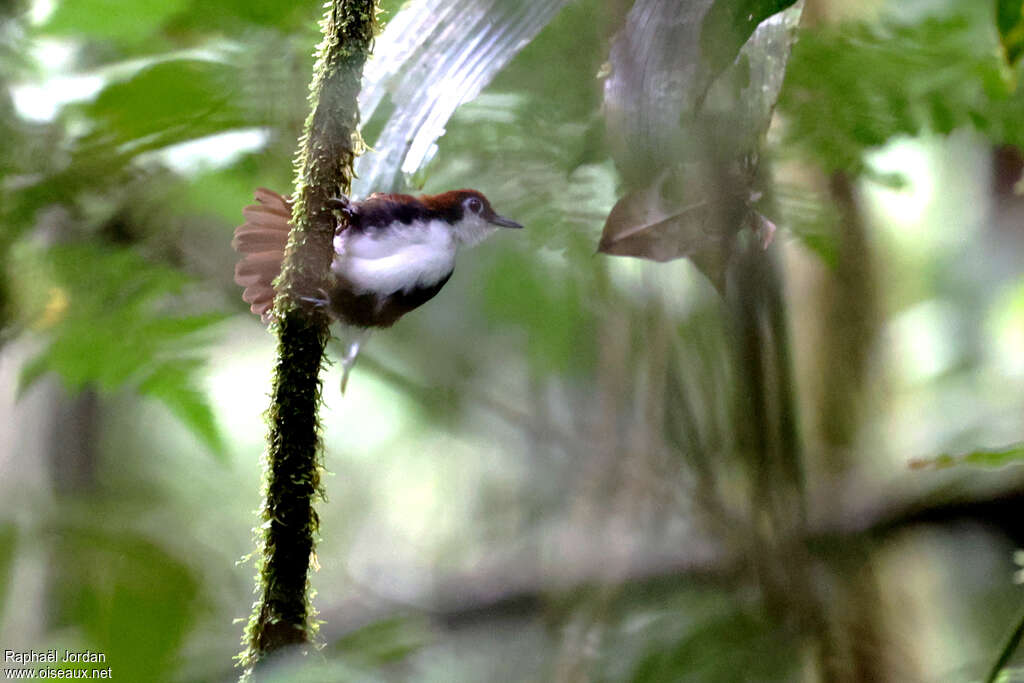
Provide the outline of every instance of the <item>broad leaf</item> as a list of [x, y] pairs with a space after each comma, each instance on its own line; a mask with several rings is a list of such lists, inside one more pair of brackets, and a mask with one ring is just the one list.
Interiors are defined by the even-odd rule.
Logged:
[[[245, 93], [239, 80], [239, 69], [221, 62], [193, 59], [174, 59], [154, 64], [139, 71], [126, 80], [114, 82], [107, 86], [94, 101], [80, 108], [80, 112], [96, 125], [83, 145], [107, 145], [144, 144], [148, 149], [175, 143], [257, 123], [245, 114]], [[153, 144], [154, 137], [159, 145]]]
[[184, 642], [200, 611], [200, 585], [192, 569], [180, 559], [148, 540], [125, 529], [123, 523], [111, 529], [89, 526], [77, 519], [49, 533], [55, 544], [50, 569], [55, 589], [52, 601], [63, 620], [74, 624], [83, 646], [103, 652], [117, 675], [132, 681], [164, 681], [173, 679], [171, 672], [178, 668]]
[[360, 97], [361, 117], [371, 127], [377, 110], [385, 120], [378, 136], [368, 140], [374, 152], [358, 158], [353, 194], [362, 197], [374, 191], [395, 191], [407, 188], [407, 179], [418, 171], [435, 155], [437, 139], [444, 134], [446, 124], [460, 104], [475, 98], [491, 80], [559, 11], [567, 0], [424, 0], [409, 4], [394, 17], [376, 43], [374, 54], [364, 70], [364, 87]]
[[61, 0], [43, 30], [49, 33], [80, 36], [103, 40], [138, 40], [155, 32], [166, 21], [181, 10], [188, 4], [188, 0], [135, 0], [129, 3], [118, 0]]
[[615, 38], [609, 58], [611, 73], [606, 82], [604, 104], [612, 153], [627, 189], [607, 218], [598, 251], [662, 261], [689, 256], [714, 281], [720, 283], [733, 236], [747, 223], [770, 225], [748, 205], [756, 196], [757, 154], [781, 87], [793, 32], [801, 10], [799, 5], [761, 23], [747, 42], [733, 64], [709, 83], [710, 64], [698, 46], [712, 34], [723, 31], [726, 42], [735, 41], [735, 26], [718, 26], [726, 4], [703, 0], [680, 6], [670, 0], [637, 0], [627, 18], [625, 26]]

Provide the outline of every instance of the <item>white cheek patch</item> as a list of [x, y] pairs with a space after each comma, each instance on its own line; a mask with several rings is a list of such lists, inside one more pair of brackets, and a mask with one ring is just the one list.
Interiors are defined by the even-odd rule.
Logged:
[[455, 226], [455, 232], [458, 240], [463, 246], [470, 247], [477, 245], [498, 230], [496, 226], [477, 216], [473, 216], [470, 218], [465, 218]]
[[336, 256], [332, 264], [332, 271], [350, 282], [357, 293], [372, 293], [387, 295], [397, 291], [408, 291], [417, 287], [434, 285], [449, 274], [454, 267], [456, 247], [450, 228], [438, 221], [432, 221], [426, 226], [419, 224], [404, 226], [400, 225], [373, 233], [344, 232], [334, 238]]

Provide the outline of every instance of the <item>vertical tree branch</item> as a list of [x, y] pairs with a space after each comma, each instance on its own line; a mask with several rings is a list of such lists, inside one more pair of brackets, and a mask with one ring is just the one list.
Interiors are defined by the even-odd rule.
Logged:
[[336, 219], [327, 207], [328, 199], [350, 190], [354, 157], [362, 150], [357, 128], [359, 117], [357, 101], [364, 62], [370, 52], [376, 25], [376, 0], [332, 0], [321, 23], [323, 38], [318, 48], [309, 97], [311, 106], [295, 161], [296, 175], [291, 231], [275, 300], [278, 340], [278, 355], [268, 416], [269, 428], [260, 526], [257, 531], [260, 550], [256, 590], [258, 598], [244, 635], [240, 662], [248, 675], [264, 655], [285, 646], [308, 642], [315, 632], [307, 575], [318, 529], [318, 519], [313, 504], [322, 491], [318, 410], [320, 399], [320, 372], [329, 324], [324, 312], [304, 304], [302, 296], [315, 296], [329, 270]]

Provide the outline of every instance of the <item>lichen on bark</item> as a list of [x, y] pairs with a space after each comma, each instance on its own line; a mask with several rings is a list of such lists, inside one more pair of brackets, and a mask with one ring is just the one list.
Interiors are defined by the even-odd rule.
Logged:
[[320, 427], [317, 415], [321, 396], [320, 374], [329, 322], [324, 313], [301, 298], [316, 296], [329, 271], [336, 219], [328, 207], [328, 199], [349, 192], [354, 158], [362, 151], [357, 100], [363, 67], [372, 47], [378, 11], [375, 0], [332, 0], [326, 6], [309, 95], [311, 108], [298, 146], [291, 230], [282, 271], [276, 283], [275, 317], [278, 340], [277, 358], [268, 413], [268, 445], [264, 466], [263, 502], [256, 534], [259, 549], [256, 585], [257, 599], [243, 637], [244, 651], [238, 656], [246, 680], [265, 655], [288, 646], [311, 642], [316, 632], [308, 575], [318, 533], [318, 518], [313, 504], [322, 496]]

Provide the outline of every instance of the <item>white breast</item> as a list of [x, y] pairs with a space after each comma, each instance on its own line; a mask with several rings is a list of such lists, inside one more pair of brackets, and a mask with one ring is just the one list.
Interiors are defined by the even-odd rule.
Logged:
[[335, 237], [334, 244], [336, 254], [332, 264], [332, 271], [350, 282], [357, 293], [373, 293], [385, 295], [401, 290], [408, 291], [419, 286], [429, 286], [435, 284], [450, 273], [454, 267], [456, 243], [449, 225], [437, 220], [425, 224], [419, 223], [404, 225], [397, 223], [388, 228], [365, 232], [345, 231]]

